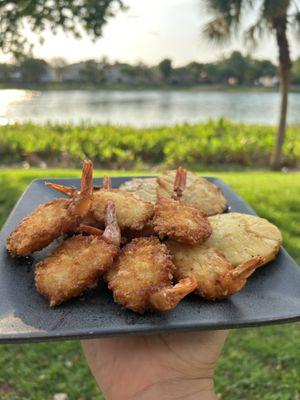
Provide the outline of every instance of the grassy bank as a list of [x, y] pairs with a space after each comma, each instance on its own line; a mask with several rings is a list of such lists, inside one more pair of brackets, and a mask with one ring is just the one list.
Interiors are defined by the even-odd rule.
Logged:
[[[171, 127], [140, 129], [107, 125], [83, 125], [74, 126], [66, 124], [57, 125], [51, 124], [43, 126], [31, 124], [23, 124], [9, 125], [0, 127], [0, 161], [2, 165], [11, 165], [26, 162], [32, 165], [40, 165], [41, 161], [49, 165], [77, 166], [86, 157], [92, 159], [97, 167], [104, 168], [124, 168], [131, 169], [157, 165], [170, 167], [182, 164], [188, 167], [197, 168], [214, 164], [264, 167], [268, 165], [274, 142], [275, 127], [234, 123], [224, 119], [216, 121], [209, 121], [205, 123], [175, 125]], [[295, 168], [300, 161], [300, 126], [292, 126], [287, 129], [286, 139], [283, 150], [283, 164]]]
[[[215, 377], [216, 387], [221, 400], [291, 400], [298, 399], [300, 395], [300, 382], [298, 378], [300, 367], [300, 324], [288, 324], [290, 325], [232, 331], [219, 362]], [[73, 342], [46, 343], [30, 345], [10, 345], [0, 346], [0, 398], [4, 400], [51, 400], [54, 394], [61, 392], [68, 394], [68, 400], [99, 400], [101, 397], [83, 358], [79, 343]], [[229, 184], [253, 206], [260, 215], [277, 224], [283, 233], [285, 247], [300, 263], [300, 223], [299, 219], [300, 209], [300, 173], [241, 172], [216, 173]], [[1, 170], [0, 175], [0, 209], [1, 225], [22, 191], [31, 180], [37, 177], [78, 177], [81, 171], [69, 170], [49, 170], [45, 171], [35, 170], [22, 171], [12, 170]], [[111, 175], [124, 175], [124, 172], [116, 171]], [[102, 176], [104, 171], [97, 171], [96, 176]]]

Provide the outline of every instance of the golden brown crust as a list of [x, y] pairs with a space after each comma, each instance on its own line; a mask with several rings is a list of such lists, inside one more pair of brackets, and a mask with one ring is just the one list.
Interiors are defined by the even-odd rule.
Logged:
[[65, 301], [82, 294], [85, 290], [95, 287], [98, 279], [113, 264], [113, 259], [118, 251], [115, 245], [109, 244], [100, 237], [94, 236], [87, 236], [77, 235], [65, 240], [43, 261], [36, 265], [35, 278], [36, 287], [38, 291], [49, 300], [50, 306], [56, 306]]
[[[71, 198], [67, 200], [63, 199], [55, 199], [50, 202], [39, 206], [29, 215], [21, 221], [11, 233], [7, 240], [7, 249], [12, 256], [25, 256], [33, 252], [44, 248], [54, 240], [63, 234], [73, 232], [81, 222], [88, 212], [91, 206], [93, 198], [93, 163], [89, 160], [85, 160], [82, 167], [81, 188], [80, 193], [71, 188]], [[63, 188], [58, 184], [46, 184], [49, 186]]]
[[60, 198], [39, 206], [29, 215], [22, 220], [11, 233], [7, 240], [7, 249], [12, 256], [25, 256], [43, 248], [50, 244], [53, 240], [66, 233], [73, 231], [79, 224], [82, 218], [73, 212], [73, 199], [62, 199]]
[[151, 236], [156, 235], [156, 231], [155, 233], [153, 225], [153, 220], [149, 220], [145, 225], [143, 229], [141, 230], [135, 230], [127, 229], [122, 232], [122, 237], [128, 241], [129, 241], [135, 238], [143, 237], [147, 237]]
[[176, 269], [175, 276], [178, 280], [192, 275], [196, 278], [197, 286], [196, 293], [208, 300], [220, 300], [230, 296], [238, 292], [246, 283], [249, 276], [254, 272], [256, 268], [264, 262], [263, 258], [259, 256], [254, 257], [250, 259], [245, 263], [235, 268], [225, 257], [221, 252], [204, 244], [197, 246], [193, 246], [182, 244], [172, 241], [168, 241], [167, 246], [171, 252]]
[[113, 292], [114, 298], [116, 302], [138, 313], [142, 313], [153, 308], [149, 300], [151, 294], [156, 292], [165, 286], [169, 286], [172, 280], [174, 267], [168, 250], [165, 245], [160, 243], [156, 237], [151, 237], [147, 238], [140, 238], [134, 239], [127, 245], [122, 250], [118, 258], [106, 274], [106, 278], [109, 287]]
[[[181, 199], [183, 203], [194, 207], [201, 210], [206, 216], [222, 213], [227, 209], [227, 201], [221, 190], [215, 185], [209, 182], [205, 179], [193, 173], [188, 171], [187, 174], [186, 186]], [[173, 194], [173, 187], [176, 174], [176, 171], [168, 171], [157, 179], [158, 186], [157, 187], [157, 193], [158, 197], [164, 197], [171, 198]]]
[[124, 229], [141, 230], [152, 217], [154, 212], [154, 209], [152, 204], [141, 200], [129, 193], [115, 189], [111, 189], [107, 190], [103, 189], [94, 193], [94, 198], [91, 210], [96, 220], [101, 224], [103, 224], [105, 219], [105, 208], [108, 202], [110, 201], [114, 203], [116, 207], [117, 219], [118, 224], [122, 230]]
[[200, 210], [190, 206], [182, 204], [180, 201], [166, 198], [159, 198], [158, 202], [155, 206], [155, 212], [153, 222], [154, 229], [161, 238], [168, 237], [180, 242], [192, 244], [199, 244], [205, 241], [212, 234], [212, 229], [207, 219]]
[[279, 251], [282, 240], [282, 236], [278, 228], [265, 219], [251, 215], [236, 213], [229, 213], [210, 217], [208, 218], [213, 230], [212, 236], [206, 242], [208, 246], [213, 247], [223, 253], [230, 263], [236, 266], [248, 261], [253, 256], [259, 255], [264, 258], [266, 263], [274, 259]]

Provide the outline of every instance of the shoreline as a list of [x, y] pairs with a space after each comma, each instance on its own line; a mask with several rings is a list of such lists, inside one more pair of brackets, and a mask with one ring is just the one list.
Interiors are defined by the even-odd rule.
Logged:
[[[29, 84], [12, 83], [8, 84], [0, 83], [0, 90], [9, 89], [34, 90], [41, 90], [45, 91], [60, 90], [62, 91], [67, 90], [107, 91], [119, 90], [122, 91], [177, 91], [200, 92], [208, 92], [217, 91], [233, 93], [236, 92], [256, 92], [279, 93], [279, 86], [271, 87], [237, 85], [233, 86], [218, 84], [190, 86], [163, 85], [137, 85], [115, 84], [101, 84], [79, 83], [69, 83], [51, 83]], [[292, 85], [289, 93], [300, 93], [300, 85]]]

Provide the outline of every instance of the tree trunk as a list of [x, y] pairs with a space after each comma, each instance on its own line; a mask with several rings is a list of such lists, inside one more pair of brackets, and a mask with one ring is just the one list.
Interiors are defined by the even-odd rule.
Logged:
[[274, 150], [272, 155], [271, 162], [271, 166], [273, 170], [278, 170], [281, 168], [282, 150], [283, 144], [285, 139], [286, 125], [287, 112], [288, 100], [288, 95], [291, 73], [291, 69], [292, 65], [291, 63], [290, 56], [289, 45], [287, 37], [287, 19], [286, 15], [283, 17], [281, 17], [275, 20], [273, 24], [276, 34], [276, 38], [279, 51], [279, 61], [280, 83], [281, 103], [279, 124], [278, 129], [276, 134]]

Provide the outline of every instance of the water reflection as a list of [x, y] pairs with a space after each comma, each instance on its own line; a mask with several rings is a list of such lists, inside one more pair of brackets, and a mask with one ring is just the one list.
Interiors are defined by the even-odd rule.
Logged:
[[[219, 91], [205, 92], [179, 91], [118, 91], [82, 90], [62, 91], [55, 90], [51, 91], [7, 90], [0, 90], [0, 124], [16, 122], [32, 121], [39, 123], [44, 123], [48, 121], [77, 123], [82, 121], [97, 122], [139, 126], [162, 125], [186, 122], [194, 122], [218, 118], [224, 116], [233, 120], [271, 124], [277, 123], [280, 97], [278, 93], [231, 93]], [[292, 93], [290, 97], [288, 117], [289, 123], [300, 123], [300, 93]]]

